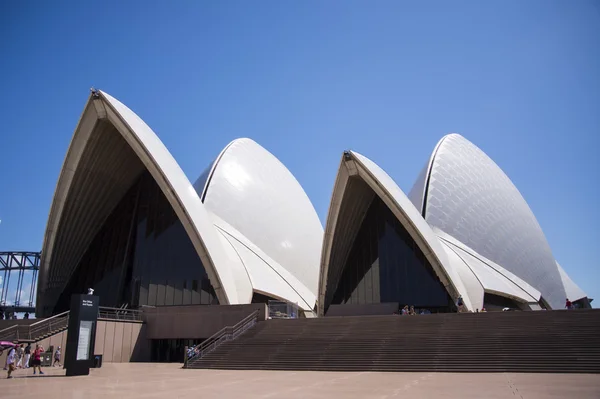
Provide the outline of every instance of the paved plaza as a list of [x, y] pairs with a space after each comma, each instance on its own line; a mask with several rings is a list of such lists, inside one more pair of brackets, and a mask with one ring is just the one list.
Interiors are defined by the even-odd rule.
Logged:
[[256, 398], [371, 398], [375, 399], [408, 398], [436, 398], [485, 399], [504, 398], [527, 399], [559, 398], [578, 399], [600, 399], [600, 375], [593, 375], [496, 373], [492, 374], [417, 373], [331, 372], [242, 371], [198, 370], [182, 370], [178, 364], [131, 363], [127, 364], [106, 364], [100, 369], [93, 369], [88, 377], [64, 377], [64, 370], [47, 368], [45, 376], [33, 376], [30, 370], [19, 370], [14, 373], [15, 379], [0, 379], [0, 397], [4, 399], [51, 398], [69, 399], [122, 398], [221, 398], [225, 399]]

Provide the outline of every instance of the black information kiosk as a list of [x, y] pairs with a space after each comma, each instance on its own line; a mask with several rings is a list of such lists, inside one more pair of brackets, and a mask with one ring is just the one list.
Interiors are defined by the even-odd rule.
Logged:
[[64, 364], [66, 369], [66, 376], [89, 375], [89, 369], [93, 366], [96, 329], [99, 301], [99, 297], [91, 295], [73, 295], [71, 301], [67, 338], [66, 351]]

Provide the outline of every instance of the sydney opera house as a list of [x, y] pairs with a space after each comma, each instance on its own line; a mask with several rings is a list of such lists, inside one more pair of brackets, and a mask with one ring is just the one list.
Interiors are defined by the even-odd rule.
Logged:
[[52, 315], [68, 309], [71, 295], [93, 287], [103, 306], [237, 305], [265, 302], [272, 299], [296, 304], [305, 316], [372, 313], [384, 305], [410, 305], [435, 312], [455, 312], [460, 297], [466, 310], [511, 308], [525, 310], [562, 309], [567, 297], [580, 307], [590, 307], [590, 300], [556, 261], [543, 232], [523, 197], [505, 174], [483, 151], [458, 134], [449, 134], [440, 140], [408, 195], [376, 163], [355, 151], [343, 151], [324, 228], [302, 186], [277, 158], [251, 139], [236, 139], [225, 147], [195, 182], [190, 181], [155, 133], [131, 110], [105, 92], [93, 91], [84, 109], [68, 149], [53, 198], [43, 244], [36, 315]]

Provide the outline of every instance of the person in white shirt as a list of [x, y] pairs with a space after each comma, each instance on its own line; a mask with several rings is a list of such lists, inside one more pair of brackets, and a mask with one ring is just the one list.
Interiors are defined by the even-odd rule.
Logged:
[[54, 360], [53, 367], [57, 365], [57, 363], [60, 368], [62, 366], [60, 362], [61, 354], [61, 348], [59, 345], [57, 349], [55, 352], [54, 356]]
[[15, 367], [16, 347], [12, 347], [11, 349], [10, 347], [7, 357], [7, 367], [8, 365], [7, 378], [9, 379], [13, 378], [11, 374], [15, 369]]

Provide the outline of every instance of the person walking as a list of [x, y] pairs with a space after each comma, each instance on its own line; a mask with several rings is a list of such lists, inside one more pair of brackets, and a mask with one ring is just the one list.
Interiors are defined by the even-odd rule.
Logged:
[[16, 350], [16, 346], [15, 346], [11, 348], [10, 347], [7, 357], [7, 367], [8, 369], [7, 374], [7, 378], [9, 379], [13, 378], [11, 374], [15, 370]]
[[59, 345], [57, 349], [55, 352], [54, 356], [54, 360], [53, 367], [58, 363], [59, 368], [60, 367], [62, 366], [60, 362], [61, 354], [61, 348]]
[[573, 309], [573, 306], [571, 301], [567, 298], [566, 301], [566, 309], [571, 310]]
[[458, 314], [464, 312], [464, 302], [462, 296], [463, 295], [459, 295], [457, 301]]
[[23, 367], [24, 353], [23, 343], [16, 348], [17, 350], [17, 357], [16, 368], [21, 368]]
[[28, 343], [24, 351], [25, 355], [24, 368], [28, 368], [30, 367], [31, 349], [31, 345], [32, 344]]
[[41, 357], [44, 351], [43, 347], [37, 344], [33, 354], [33, 363], [32, 361], [33, 369], [33, 373], [35, 376], [36, 372], [36, 367], [39, 371], [40, 376], [41, 375], [45, 375], [44, 374], [41, 368]]

